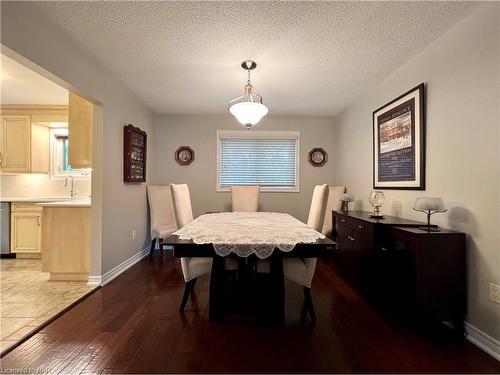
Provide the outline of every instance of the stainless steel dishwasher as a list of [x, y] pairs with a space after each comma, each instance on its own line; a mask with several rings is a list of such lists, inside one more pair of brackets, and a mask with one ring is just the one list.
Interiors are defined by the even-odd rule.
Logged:
[[6, 202], [2, 202], [0, 205], [0, 253], [2, 258], [7, 257], [15, 257], [15, 254], [10, 252], [10, 203]]

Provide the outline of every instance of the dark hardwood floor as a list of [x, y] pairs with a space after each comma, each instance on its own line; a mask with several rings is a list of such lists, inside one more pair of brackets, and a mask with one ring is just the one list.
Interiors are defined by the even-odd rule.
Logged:
[[500, 363], [467, 341], [454, 338], [448, 329], [426, 323], [413, 323], [374, 306], [338, 276], [333, 263], [318, 262], [312, 292], [317, 314], [317, 324], [311, 327], [302, 309], [303, 294], [300, 286], [286, 282], [286, 325], [280, 327], [249, 321], [229, 321], [221, 323], [208, 322], [208, 278], [201, 278], [195, 288], [196, 298], [189, 299], [184, 315], [178, 312], [184, 286], [179, 262], [168, 255], [162, 267], [146, 258], [109, 284], [96, 292], [1, 359], [1, 372], [77, 373], [248, 372], [367, 372], [400, 373], [404, 372], [461, 373], [500, 372]]

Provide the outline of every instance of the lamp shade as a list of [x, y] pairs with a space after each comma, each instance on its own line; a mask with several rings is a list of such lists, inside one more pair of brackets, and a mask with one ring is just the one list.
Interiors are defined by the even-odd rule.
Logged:
[[248, 77], [246, 85], [244, 87], [244, 94], [241, 96], [230, 101], [228, 111], [243, 125], [248, 129], [259, 122], [268, 112], [268, 108], [263, 103], [262, 96], [254, 92], [254, 89], [250, 81], [250, 72], [258, 66], [253, 60], [244, 60], [241, 65], [242, 68], [247, 71]]
[[345, 202], [350, 202], [354, 201], [354, 196], [352, 194], [348, 193], [343, 193], [345, 194], [342, 194], [339, 200]]
[[268, 108], [264, 105], [258, 102], [241, 102], [231, 105], [229, 108], [230, 113], [236, 117], [239, 122], [247, 127], [250, 127], [258, 123], [268, 112]]
[[383, 192], [381, 191], [375, 190], [373, 191], [372, 191], [369, 197], [369, 200], [373, 207], [380, 207], [383, 203], [385, 199], [385, 196]]
[[440, 211], [445, 210], [445, 206], [443, 202], [442, 198], [428, 197], [417, 197], [415, 201], [414, 208], [418, 210], [433, 211]]

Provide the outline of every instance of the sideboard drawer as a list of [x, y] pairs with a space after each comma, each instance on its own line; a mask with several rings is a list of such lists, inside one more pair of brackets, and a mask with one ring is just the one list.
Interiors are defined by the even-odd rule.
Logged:
[[366, 222], [361, 220], [350, 217], [342, 216], [344, 215], [339, 215], [338, 219], [338, 223], [339, 227], [342, 226], [346, 226], [353, 230], [354, 230], [361, 233], [365, 232], [367, 229], [370, 230], [372, 226], [372, 224]]

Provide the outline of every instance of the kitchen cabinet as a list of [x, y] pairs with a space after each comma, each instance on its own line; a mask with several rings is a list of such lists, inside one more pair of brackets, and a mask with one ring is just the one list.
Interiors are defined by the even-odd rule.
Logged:
[[31, 126], [31, 172], [36, 173], [49, 173], [50, 167], [50, 128], [44, 124], [32, 123]]
[[49, 173], [50, 167], [50, 123], [55, 122], [68, 122], [68, 110], [67, 106], [52, 105], [2, 105], [0, 108], [1, 113], [0, 144], [0, 171], [3, 173]]
[[26, 204], [16, 203], [11, 205], [11, 252], [17, 254], [16, 257], [21, 258], [40, 258], [41, 254], [42, 215], [42, 207], [35, 204]]
[[0, 159], [0, 164], [2, 172], [30, 172], [31, 164], [31, 143], [30, 116], [24, 115], [3, 115], [1, 118], [1, 127], [0, 132], [1, 136], [0, 143], [1, 152]]
[[90, 249], [91, 231], [90, 200], [86, 204], [76, 204], [73, 202], [57, 204], [53, 203], [46, 203], [43, 207], [43, 246], [42, 272], [50, 272], [50, 280], [59, 281], [87, 281], [90, 273]]
[[70, 165], [74, 168], [91, 168], [92, 164], [92, 139], [93, 105], [88, 101], [71, 92], [69, 94], [68, 119], [68, 160]]

